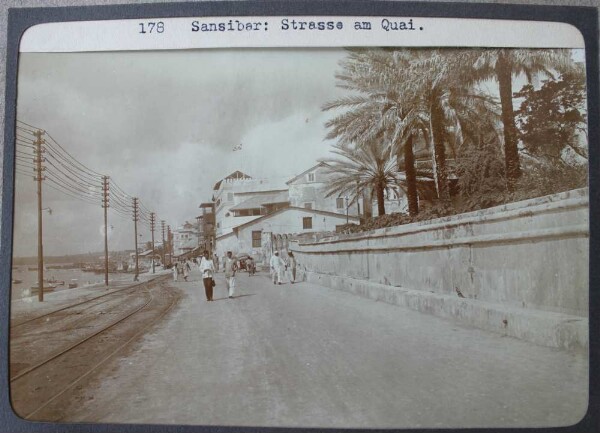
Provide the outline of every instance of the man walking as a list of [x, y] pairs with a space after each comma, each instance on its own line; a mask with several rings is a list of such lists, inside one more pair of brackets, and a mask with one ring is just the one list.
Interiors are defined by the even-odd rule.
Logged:
[[273, 284], [277, 284], [282, 285], [282, 276], [285, 265], [285, 263], [281, 257], [279, 257], [279, 252], [275, 251], [273, 256], [271, 257], [270, 262], [271, 273], [272, 273]]
[[213, 253], [213, 260], [215, 267], [215, 272], [218, 272], [219, 270], [219, 258], [217, 252]]
[[235, 274], [237, 270], [237, 265], [236, 260], [233, 259], [231, 250], [230, 252], [229, 250], [223, 264], [224, 268], [226, 283], [228, 291], [228, 297], [233, 299], [235, 290]]
[[199, 267], [202, 274], [203, 280], [203, 284], [205, 289], [206, 301], [212, 301], [213, 295], [213, 288], [214, 282], [213, 277], [213, 273], [215, 269], [213, 261], [210, 258], [208, 251], [204, 251], [204, 256], [201, 261]]
[[292, 285], [295, 283], [296, 273], [296, 261], [295, 256], [294, 256], [292, 251], [288, 251], [288, 261], [286, 266], [288, 277]]

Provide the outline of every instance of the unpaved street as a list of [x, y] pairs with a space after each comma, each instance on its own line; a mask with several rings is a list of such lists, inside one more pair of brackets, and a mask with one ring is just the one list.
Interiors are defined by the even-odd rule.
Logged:
[[189, 283], [179, 282], [174, 284], [186, 293], [178, 308], [159, 324], [124, 356], [106, 366], [99, 377], [86, 384], [64, 420], [72, 421], [272, 426], [372, 427], [424, 427], [527, 426], [567, 425], [578, 421], [587, 408], [587, 358], [585, 354], [560, 351], [457, 325], [442, 319], [310, 284], [274, 286], [264, 274], [251, 277], [244, 273], [238, 276], [238, 298], [227, 300], [222, 274], [217, 274], [215, 302], [206, 303], [197, 272], [193, 272]]

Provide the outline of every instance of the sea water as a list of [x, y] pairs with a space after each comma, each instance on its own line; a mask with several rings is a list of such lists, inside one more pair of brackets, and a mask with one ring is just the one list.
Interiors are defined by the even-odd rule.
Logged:
[[[59, 282], [64, 282], [64, 285], [57, 285], [54, 291], [65, 290], [69, 290], [68, 283], [75, 282], [78, 284], [77, 288], [104, 284], [104, 274], [97, 274], [93, 272], [85, 272], [78, 268], [71, 269], [50, 269], [44, 270], [44, 280], [55, 280]], [[11, 281], [11, 299], [19, 299], [31, 296], [37, 295], [37, 292], [32, 293], [31, 287], [37, 286], [38, 276], [37, 270], [29, 270], [29, 268], [33, 268], [32, 264], [13, 267]], [[133, 279], [133, 274], [123, 273], [109, 273], [109, 281], [127, 281]], [[22, 283], [14, 283], [13, 280], [22, 280]], [[72, 281], [74, 279], [78, 281]]]

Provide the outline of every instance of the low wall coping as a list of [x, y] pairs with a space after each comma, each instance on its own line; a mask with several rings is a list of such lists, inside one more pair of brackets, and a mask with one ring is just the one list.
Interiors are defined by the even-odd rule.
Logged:
[[[299, 246], [319, 245], [351, 242], [368, 239], [405, 236], [411, 234], [450, 228], [463, 225], [491, 222], [514, 219], [559, 211], [567, 209], [575, 209], [589, 207], [588, 188], [582, 188], [551, 195], [503, 205], [476, 211], [425, 221], [377, 229], [366, 232], [342, 235], [329, 238], [325, 238], [315, 242], [299, 242]], [[587, 234], [590, 229], [586, 226]]]
[[486, 244], [493, 244], [520, 243], [543, 239], [585, 237], [589, 237], [589, 229], [587, 225], [575, 225], [573, 226], [533, 230], [524, 233], [522, 232], [511, 234], [496, 234], [467, 237], [419, 242], [412, 243], [390, 247], [385, 245], [378, 247], [369, 246], [352, 248], [325, 250], [321, 249], [322, 244], [317, 243], [309, 244], [299, 244], [296, 251], [305, 254], [332, 254], [362, 252], [366, 253], [375, 252], [388, 252], [413, 251], [431, 249], [451, 248], [465, 245]]

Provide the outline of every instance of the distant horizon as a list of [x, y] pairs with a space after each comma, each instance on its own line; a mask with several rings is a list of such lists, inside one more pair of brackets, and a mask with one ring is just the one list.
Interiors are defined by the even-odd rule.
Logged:
[[[91, 255], [100, 257], [104, 258], [104, 251], [103, 251], [81, 253], [69, 254], [48, 255], [44, 255], [44, 260], [48, 259], [52, 259], [73, 257], [77, 257]], [[38, 258], [36, 254], [35, 256], [13, 256], [13, 261], [24, 260], [36, 260], [36, 262]], [[129, 250], [117, 250], [109, 251], [109, 256], [116, 254], [131, 253], [135, 251], [133, 249]]]

